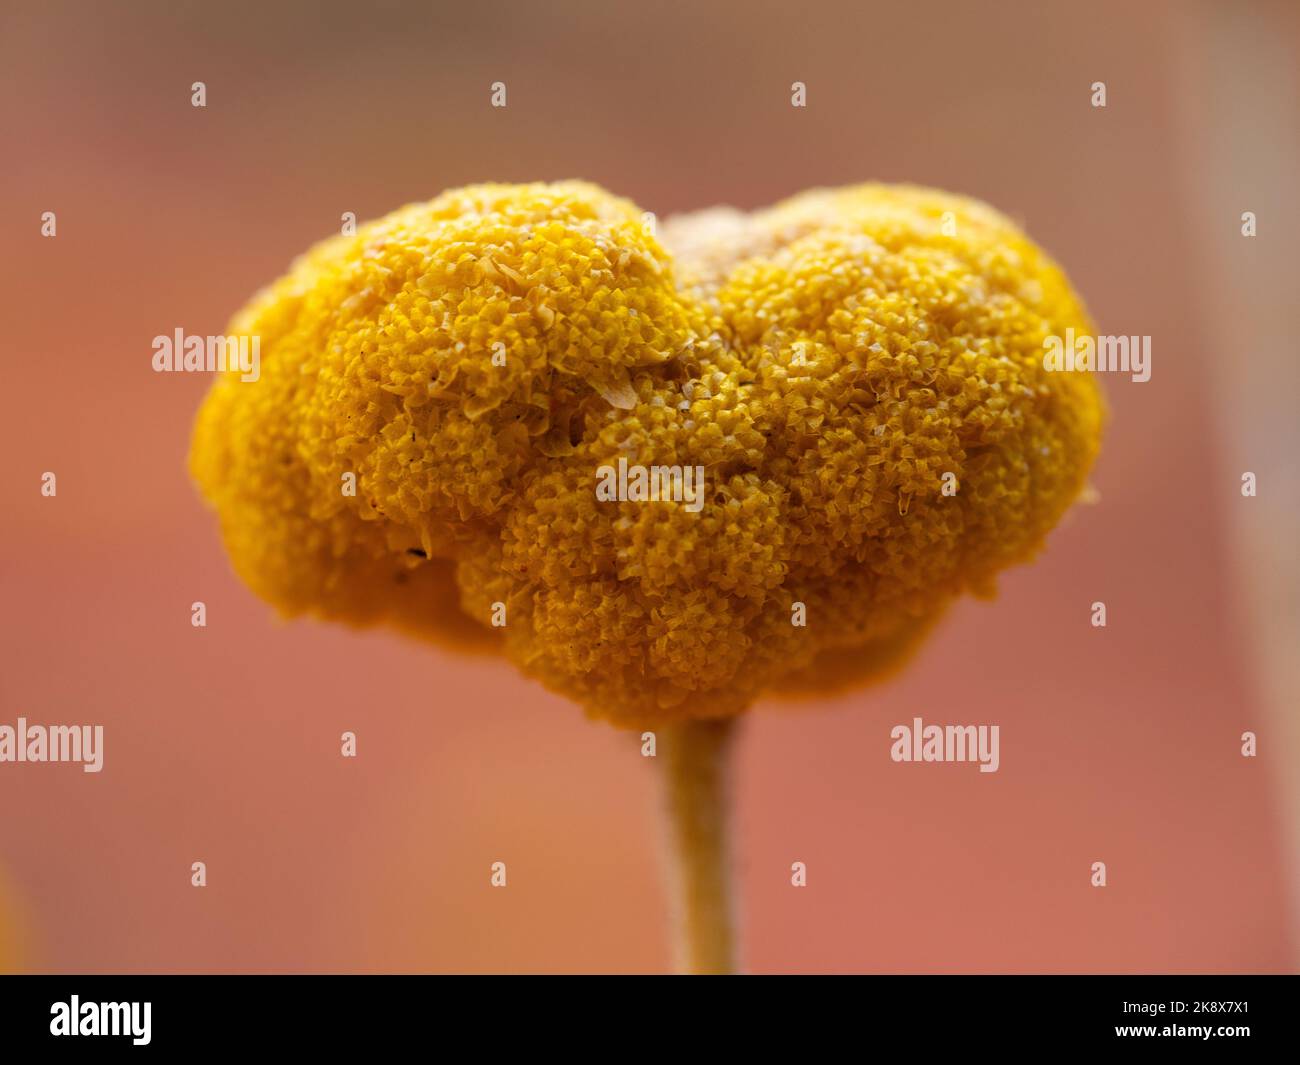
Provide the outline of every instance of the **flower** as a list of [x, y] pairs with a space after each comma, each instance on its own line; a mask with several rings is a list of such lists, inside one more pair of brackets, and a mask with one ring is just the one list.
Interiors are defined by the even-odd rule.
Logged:
[[[750, 216], [721, 208], [665, 222], [658, 240], [648, 215], [591, 184], [568, 182], [459, 188], [317, 245], [236, 316], [228, 333], [261, 337], [261, 378], [218, 377], [196, 420], [191, 473], [219, 516], [226, 545], [239, 576], [286, 615], [311, 614], [357, 624], [389, 623], [438, 642], [501, 647], [521, 669], [582, 704], [592, 714], [630, 727], [739, 713], [764, 691], [868, 680], [896, 667], [957, 595], [991, 595], [998, 570], [1031, 557], [1082, 488], [1099, 446], [1103, 406], [1092, 374], [1043, 369], [1044, 338], [1091, 327], [1061, 269], [997, 211], [969, 199], [921, 188], [875, 185], [812, 191]], [[597, 470], [619, 462], [704, 469], [704, 506], [597, 499]]]

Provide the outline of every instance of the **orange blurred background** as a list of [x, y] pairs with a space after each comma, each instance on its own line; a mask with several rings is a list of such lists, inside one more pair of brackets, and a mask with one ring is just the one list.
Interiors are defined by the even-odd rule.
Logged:
[[[901, 679], [805, 710], [763, 704], [746, 720], [735, 773], [745, 966], [754, 972], [1295, 971], [1300, 750], [1295, 721], [1295, 351], [1281, 317], [1294, 301], [1298, 10], [1287, 4], [886, 4], [830, 3], [100, 4], [15, 3], [0, 8], [0, 240], [5, 303], [0, 342], [8, 404], [0, 429], [3, 522], [0, 723], [104, 724], [105, 768], [0, 764], [0, 913], [28, 971], [663, 971], [669, 964], [653, 769], [636, 744], [490, 659], [466, 660], [383, 633], [277, 622], [235, 579], [184, 469], [190, 425], [208, 378], [150, 370], [155, 334], [221, 333], [230, 313], [350, 210], [363, 220], [468, 181], [589, 178], [663, 216], [720, 202], [757, 208], [809, 186], [880, 180], [931, 184], [985, 199], [1017, 220], [1066, 267], [1104, 333], [1152, 335], [1152, 381], [1105, 380], [1113, 417], [1095, 480], [1101, 503], [1075, 509], [1036, 565], [1007, 574], [995, 604], [961, 603]], [[1001, 725], [1001, 771], [891, 763], [889, 729], [912, 720]], [[1241, 471], [1259, 473], [1260, 498], [1241, 498]], [[359, 758], [340, 758], [339, 734], [357, 732]], [[488, 886], [495, 860], [508, 862], [509, 888]], [[1259, 758], [1241, 757], [1242, 731], [1259, 733]], [[1259, 237], [1239, 236], [1243, 210], [1258, 213]], [[809, 887], [790, 887], [791, 862], [807, 862]], [[489, 106], [492, 82], [507, 83], [508, 108]], [[1092, 862], [1107, 862], [1108, 887], [1089, 886]], [[808, 107], [790, 107], [791, 82], [807, 83]], [[207, 862], [208, 887], [190, 887], [194, 860]], [[1092, 82], [1107, 82], [1107, 108], [1090, 106]], [[57, 212], [57, 238], [40, 236], [43, 211]], [[1105, 630], [1088, 622], [1095, 599], [1109, 608]], [[189, 624], [194, 600], [207, 602], [207, 628]], [[57, 497], [40, 496], [42, 472], [57, 473]], [[202, 80], [208, 106], [190, 106], [191, 83]]]

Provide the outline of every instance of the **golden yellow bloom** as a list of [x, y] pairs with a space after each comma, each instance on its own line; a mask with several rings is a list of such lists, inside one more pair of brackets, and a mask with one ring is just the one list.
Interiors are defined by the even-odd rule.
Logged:
[[[397, 626], [440, 641], [503, 646], [519, 667], [603, 717], [628, 726], [738, 713], [763, 691], [864, 679], [894, 667], [957, 594], [990, 594], [997, 570], [1030, 557], [1081, 489], [1099, 445], [1102, 405], [1091, 374], [1043, 370], [1044, 337], [1092, 329], [1061, 270], [1001, 215], [972, 200], [924, 189], [873, 185], [807, 193], [752, 216], [719, 209], [666, 222], [661, 242], [636, 206], [585, 183], [459, 188], [316, 246], [234, 319], [230, 333], [261, 336], [261, 379], [218, 378], [198, 417], [190, 462], [195, 479], [220, 516], [226, 544], [240, 577], [283, 612]], [[704, 469], [703, 506], [598, 499], [599, 470], [626, 463]]]

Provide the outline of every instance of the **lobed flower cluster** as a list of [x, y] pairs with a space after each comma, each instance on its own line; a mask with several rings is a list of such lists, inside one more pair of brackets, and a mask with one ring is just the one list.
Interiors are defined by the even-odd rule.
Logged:
[[[1043, 339], [1090, 324], [1061, 270], [1002, 216], [974, 201], [926, 189], [872, 185], [807, 193], [753, 215], [717, 209], [668, 221], [658, 240], [633, 204], [581, 182], [460, 188], [316, 246], [235, 318], [231, 333], [261, 336], [261, 380], [218, 377], [198, 416], [190, 459], [193, 476], [218, 513], [233, 565], [252, 589], [289, 615], [307, 613], [363, 624], [386, 622], [443, 642], [474, 646], [499, 640], [519, 667], [606, 719], [632, 726], [741, 712], [766, 688], [796, 689], [870, 678], [896, 666], [957, 594], [991, 594], [996, 571], [1031, 556], [1082, 488], [1099, 444], [1103, 408], [1091, 374], [1043, 370]], [[597, 499], [596, 470], [619, 463], [704, 468], [703, 507]], [[504, 604], [505, 626], [493, 628], [494, 604]]]

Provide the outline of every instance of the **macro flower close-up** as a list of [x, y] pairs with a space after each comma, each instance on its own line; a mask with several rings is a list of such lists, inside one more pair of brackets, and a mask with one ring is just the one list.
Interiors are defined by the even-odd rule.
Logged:
[[[235, 568], [253, 589], [288, 615], [306, 612], [356, 623], [389, 622], [434, 640], [497, 641], [517, 665], [598, 716], [629, 727], [738, 714], [768, 687], [870, 676], [894, 666], [956, 594], [989, 594], [997, 570], [1030, 557], [1082, 488], [1100, 441], [1101, 403], [1092, 375], [1043, 369], [1043, 338], [1089, 327], [1085, 311], [1058, 267], [1000, 215], [978, 202], [929, 190], [875, 186], [809, 192], [751, 216], [720, 209], [668, 220], [659, 241], [638, 208], [589, 184], [459, 188], [317, 245], [238, 315], [229, 333], [261, 337], [261, 379], [249, 384], [235, 367], [217, 382], [198, 419], [191, 462], [197, 482], [218, 513]], [[692, 500], [599, 499], [597, 484], [621, 463], [666, 473]]]
[[[242, 579], [286, 614], [308, 613], [358, 624], [385, 622], [438, 642], [498, 643], [519, 668], [582, 705], [590, 716], [638, 730], [739, 714], [763, 691], [867, 680], [898, 667], [956, 594], [991, 594], [998, 569], [1030, 557], [1081, 490], [1099, 444], [1102, 402], [1089, 373], [1050, 371], [1042, 357], [1045, 339], [1090, 325], [1063, 272], [1000, 214], [973, 200], [925, 189], [872, 185], [809, 192], [751, 216], [720, 208], [667, 220], [660, 242], [650, 215], [588, 183], [456, 189], [315, 246], [236, 317], [228, 333], [261, 338], [256, 381], [233, 365], [214, 385], [196, 424], [191, 464]], [[673, 730], [669, 794], [684, 875], [683, 916], [728, 910], [723, 830], [702, 842], [691, 834], [692, 817], [722, 823], [721, 744], [711, 731]], [[730, 970], [733, 947], [682, 944], [691, 969]]]
[[[801, 1047], [821, 983], [761, 977], [870, 977], [868, 1000], [839, 1026], [887, 1025], [964, 1055], [980, 1043], [1109, 1051], [1119, 1042], [1286, 1043], [1290, 976], [1300, 973], [1300, 425], [1292, 324], [1300, 145], [1300, 5], [1282, 0], [960, 4], [952, 0], [664, 0], [660, 3], [356, 0], [16, 0], [0, 6], [0, 273], [9, 296], [0, 347], [11, 402], [0, 424], [0, 648], [0, 1059], [111, 1047], [392, 1057], [434, 1020], [441, 1040], [558, 1045], [562, 977], [620, 999], [583, 1022], [589, 1043], [630, 1022], [621, 977], [668, 996], [710, 977], [743, 979], [771, 1054], [784, 1020]], [[700, 1025], [649, 993], [634, 1012], [671, 1036]]]

